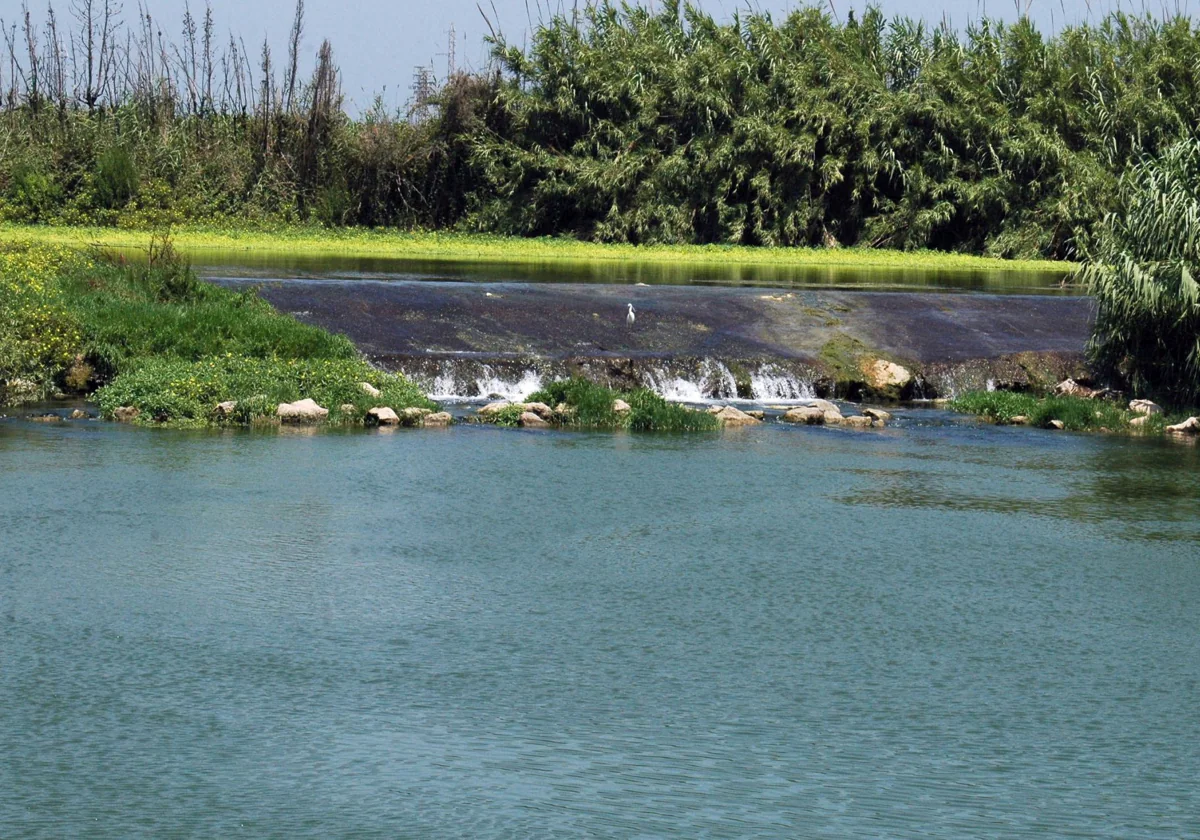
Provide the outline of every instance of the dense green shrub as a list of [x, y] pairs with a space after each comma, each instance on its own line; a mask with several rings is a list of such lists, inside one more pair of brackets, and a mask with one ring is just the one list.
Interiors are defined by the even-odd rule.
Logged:
[[65, 249], [0, 245], [0, 402], [17, 390], [17, 397], [44, 396], [52, 390], [58, 377], [73, 360], [82, 347], [83, 338], [79, 321], [68, 305], [68, 299], [56, 282], [59, 274], [78, 262], [77, 257]]
[[124, 146], [113, 146], [99, 154], [96, 163], [94, 186], [96, 199], [99, 206], [106, 209], [115, 210], [125, 207], [136, 194], [138, 185], [138, 178], [132, 154]]
[[819, 8], [801, 8], [778, 21], [763, 13], [739, 13], [723, 24], [694, 7], [668, 1], [659, 11], [601, 1], [539, 23], [526, 49], [493, 39], [497, 73], [452, 75], [413, 115], [390, 113], [380, 102], [359, 119], [343, 113], [329, 46], [322, 45], [312, 80], [284, 105], [277, 96], [250, 106], [241, 76], [226, 79], [214, 101], [202, 101], [172, 63], [152, 89], [115, 85], [100, 108], [77, 107], [68, 96], [55, 109], [17, 95], [0, 106], [0, 178], [4, 215], [17, 220], [146, 226], [172, 222], [317, 222], [327, 225], [450, 227], [525, 235], [560, 234], [600, 241], [769, 245], [854, 245], [1073, 258], [1087, 251], [1097, 222], [1117, 206], [1119, 175], [1141, 157], [1158, 155], [1200, 125], [1200, 34], [1188, 16], [1140, 17], [1119, 13], [1045, 37], [1025, 17], [1010, 25], [985, 19], [960, 31], [901, 18], [889, 20], [878, 7], [840, 22]]
[[1174, 146], [1160, 158], [1143, 160], [1122, 180], [1119, 209], [1105, 220], [1092, 262], [1082, 271], [1086, 287], [1097, 300], [1097, 315], [1090, 350], [1094, 362], [1103, 373], [1128, 381], [1137, 395], [1148, 395], [1178, 406], [1200, 402], [1200, 173], [1200, 141], [1190, 140]]

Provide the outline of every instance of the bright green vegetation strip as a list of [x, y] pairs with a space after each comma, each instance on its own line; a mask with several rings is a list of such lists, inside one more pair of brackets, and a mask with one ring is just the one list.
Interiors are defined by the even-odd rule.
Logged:
[[[10, 244], [0, 247], [0, 402], [42, 397], [61, 392], [95, 395], [106, 417], [120, 405], [137, 408], [139, 422], [196, 425], [215, 422], [214, 410], [218, 402], [237, 400], [238, 408], [225, 422], [251, 422], [273, 416], [278, 403], [310, 397], [331, 410], [330, 420], [361, 420], [366, 410], [374, 406], [435, 408], [433, 404], [403, 377], [380, 372], [363, 360], [348, 340], [281, 314], [251, 292], [237, 293], [199, 281], [166, 244], [153, 249], [148, 265], [118, 265], [89, 258], [67, 248]], [[369, 397], [361, 386], [364, 381], [383, 391], [380, 397]]]
[[[935, 251], [903, 251], [863, 248], [799, 248], [710, 245], [651, 245], [605, 244], [550, 237], [528, 238], [470, 234], [357, 229], [330, 229], [308, 226], [286, 226], [266, 229], [188, 227], [172, 231], [174, 246], [187, 255], [196, 255], [208, 250], [317, 255], [342, 255], [453, 262], [530, 263], [553, 261], [578, 262], [612, 261], [773, 266], [864, 268], [998, 272], [1039, 272], [1065, 274], [1075, 269], [1072, 263], [1047, 260], [1011, 260]], [[0, 226], [0, 240], [106, 248], [144, 248], [147, 232], [114, 228], [5, 225]]]
[[1136, 431], [1144, 433], [1162, 433], [1166, 426], [1187, 418], [1188, 414], [1158, 414], [1150, 416], [1138, 426], [1132, 426], [1131, 422], [1140, 416], [1113, 402], [1064, 396], [1037, 397], [1027, 394], [1002, 391], [987, 392], [983, 391], [964, 394], [950, 403], [951, 409], [980, 417], [999, 424], [1021, 423], [1037, 427], [1049, 427], [1052, 421], [1059, 420], [1067, 431]]

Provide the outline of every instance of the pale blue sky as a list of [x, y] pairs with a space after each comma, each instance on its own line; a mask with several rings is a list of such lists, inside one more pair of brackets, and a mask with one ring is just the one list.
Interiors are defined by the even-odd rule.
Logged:
[[[486, 65], [487, 53], [481, 38], [487, 32], [474, 0], [360, 0], [333, 2], [328, 0], [307, 0], [302, 62], [306, 74], [322, 38], [329, 37], [342, 72], [348, 111], [357, 112], [369, 105], [375, 93], [382, 92], [390, 107], [403, 106], [408, 100], [414, 65], [430, 63], [439, 78], [445, 74], [448, 31], [452, 24], [457, 28], [457, 66], [477, 69]], [[264, 34], [269, 35], [277, 63], [282, 63], [295, 0], [212, 0], [218, 35], [223, 43], [231, 30], [241, 35], [255, 56]], [[886, 0], [880, 4], [887, 15], [908, 15], [936, 22], [945, 15], [957, 29], [984, 14], [1011, 20], [1015, 15], [1014, 0]], [[1059, 29], [1065, 21], [1078, 23], [1091, 13], [1094, 17], [1119, 6], [1116, 0], [1032, 0], [1029, 13], [1044, 30]], [[531, 19], [539, 19], [539, 0], [484, 0], [479, 4], [495, 18], [510, 41], [523, 44]], [[724, 19], [740, 8], [757, 8], [781, 17], [799, 4], [783, 0], [699, 0], [700, 7]], [[163, 31], [177, 38], [185, 0], [144, 0]], [[0, 17], [13, 22], [20, 13], [20, 0], [0, 0]], [[839, 16], [850, 8], [863, 9], [863, 0], [832, 0]], [[572, 0], [540, 0], [543, 16], [553, 9], [569, 8]], [[127, 22], [136, 16], [137, 0], [123, 0]], [[46, 0], [29, 0], [30, 7], [40, 18]], [[1165, 0], [1173, 10], [1178, 2], [1185, 12], [1194, 0]], [[68, 0], [56, 0], [60, 17], [65, 17]], [[1161, 14], [1164, 0], [1156, 0], [1147, 7]], [[190, 0], [193, 12], [202, 11], [204, 0]], [[1125, 2], [1124, 9], [1143, 9], [1141, 0], [1134, 4]]]

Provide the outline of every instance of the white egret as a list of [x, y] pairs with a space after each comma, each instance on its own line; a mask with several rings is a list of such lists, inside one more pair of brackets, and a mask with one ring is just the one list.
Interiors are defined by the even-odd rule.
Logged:
[[635, 314], [633, 305], [630, 302], [628, 305], [628, 311], [626, 319], [627, 326], [632, 327], [635, 321]]

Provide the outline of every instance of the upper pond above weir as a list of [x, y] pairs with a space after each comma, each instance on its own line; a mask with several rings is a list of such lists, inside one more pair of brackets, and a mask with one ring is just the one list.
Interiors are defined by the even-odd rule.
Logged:
[[[209, 276], [252, 276], [272, 279], [299, 278], [598, 284], [627, 285], [753, 286], [801, 288], [982, 292], [994, 294], [1078, 294], [1078, 290], [1063, 283], [1069, 278], [1069, 268], [1058, 271], [940, 269], [868, 266], [860, 267], [805, 265], [755, 265], [726, 262], [670, 262], [613, 260], [517, 262], [496, 263], [419, 260], [337, 254], [309, 254], [202, 249], [188, 253], [198, 271]], [[137, 258], [140, 252], [126, 248], [119, 251], [128, 258]]]

